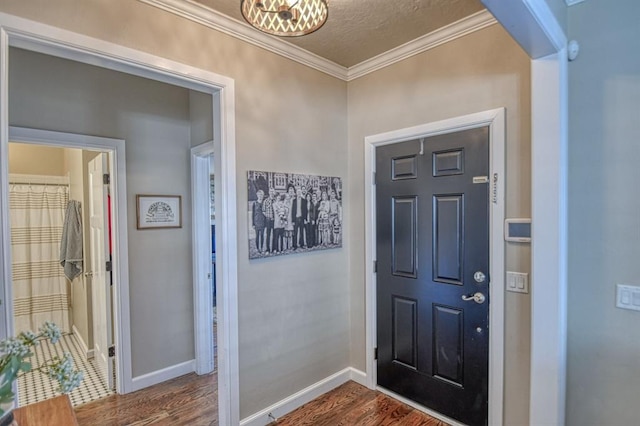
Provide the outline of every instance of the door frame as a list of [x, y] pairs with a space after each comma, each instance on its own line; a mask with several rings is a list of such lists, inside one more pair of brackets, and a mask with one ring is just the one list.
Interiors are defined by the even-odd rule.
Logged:
[[[376, 345], [376, 274], [373, 269], [376, 258], [376, 199], [375, 172], [376, 148], [380, 146], [485, 126], [489, 126], [489, 173], [490, 197], [489, 244], [490, 256], [489, 275], [490, 279], [489, 294], [489, 319], [490, 325], [489, 348], [489, 375], [488, 424], [501, 426], [503, 422], [504, 368], [504, 273], [505, 251], [504, 247], [505, 187], [505, 108], [500, 108], [364, 137], [365, 160], [365, 221], [366, 337], [366, 384], [371, 389], [377, 389], [377, 362], [374, 358], [374, 349]], [[420, 407], [434, 416], [449, 422], [452, 420], [425, 407]]]
[[[0, 286], [0, 297], [10, 297], [4, 282], [11, 282], [11, 267], [8, 216], [8, 163], [7, 158], [9, 134], [8, 90], [9, 86], [9, 47], [16, 47], [122, 72], [210, 94], [214, 100], [214, 123], [219, 123], [220, 137], [214, 140], [219, 181], [216, 211], [220, 212], [220, 236], [225, 245], [225, 250], [216, 255], [219, 266], [219, 305], [224, 314], [218, 317], [219, 340], [218, 397], [219, 423], [224, 424], [239, 424], [238, 309], [237, 284], [237, 235], [235, 117], [235, 84], [233, 79], [221, 75], [116, 44], [0, 12], [0, 242], [0, 277], [4, 278]], [[10, 333], [11, 313], [3, 303], [0, 307], [0, 316], [4, 321], [5, 327], [0, 326], [0, 339]], [[133, 390], [125, 387], [123, 393]], [[126, 368], [131, 368], [130, 361]]]
[[[107, 153], [109, 160], [109, 173], [112, 179], [111, 189], [114, 202], [111, 207], [111, 215], [113, 219], [111, 237], [114, 244], [113, 282], [114, 302], [111, 312], [114, 325], [114, 343], [116, 347], [116, 392], [121, 393], [132, 385], [131, 370], [131, 356], [129, 314], [129, 288], [126, 177], [125, 140], [108, 138], [10, 126], [9, 131], [9, 141], [28, 144], [96, 151]], [[5, 286], [5, 308], [8, 315], [7, 322], [11, 324], [9, 330], [13, 330], [13, 298], [7, 295], [12, 290], [12, 286]]]

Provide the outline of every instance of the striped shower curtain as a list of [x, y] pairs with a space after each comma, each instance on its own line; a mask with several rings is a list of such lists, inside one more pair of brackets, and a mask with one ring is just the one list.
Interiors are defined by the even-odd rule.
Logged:
[[28, 184], [10, 184], [10, 213], [13, 283], [15, 333], [27, 330], [35, 331], [46, 321], [51, 321], [57, 324], [63, 332], [70, 332], [69, 303], [70, 299], [67, 289], [67, 282], [59, 262], [61, 236], [64, 222], [64, 215], [69, 196], [68, 186]]

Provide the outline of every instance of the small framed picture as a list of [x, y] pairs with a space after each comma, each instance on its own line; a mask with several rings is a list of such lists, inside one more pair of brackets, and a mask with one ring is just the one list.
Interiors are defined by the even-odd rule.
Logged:
[[181, 195], [139, 195], [136, 196], [137, 214], [137, 229], [153, 229], [182, 228], [182, 223]]

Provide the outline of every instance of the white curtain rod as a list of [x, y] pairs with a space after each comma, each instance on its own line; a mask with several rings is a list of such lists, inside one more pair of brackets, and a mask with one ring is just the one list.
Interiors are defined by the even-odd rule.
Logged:
[[9, 183], [18, 184], [27, 184], [50, 185], [65, 186], [69, 186], [70, 182], [69, 176], [55, 176], [41, 175], [21, 174], [17, 174], [13, 173], [9, 175]]

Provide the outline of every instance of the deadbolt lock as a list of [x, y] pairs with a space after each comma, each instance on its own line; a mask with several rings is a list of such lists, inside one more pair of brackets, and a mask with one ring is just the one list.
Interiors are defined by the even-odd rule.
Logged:
[[479, 271], [478, 271], [474, 273], [474, 279], [477, 283], [481, 283], [485, 282], [486, 278], [485, 274], [483, 272]]

